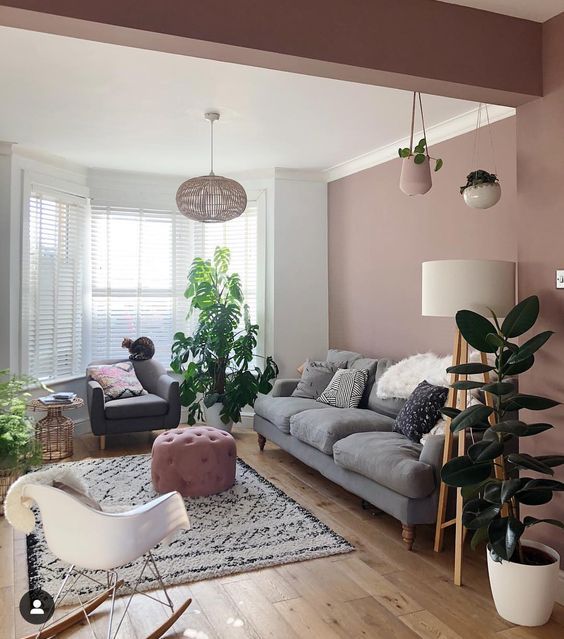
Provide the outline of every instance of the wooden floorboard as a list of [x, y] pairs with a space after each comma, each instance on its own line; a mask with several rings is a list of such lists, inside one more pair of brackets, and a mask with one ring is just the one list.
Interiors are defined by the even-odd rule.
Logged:
[[[496, 613], [491, 598], [483, 552], [466, 551], [464, 562], [464, 587], [458, 588], [452, 584], [452, 538], [447, 535], [444, 553], [433, 553], [433, 526], [418, 527], [414, 552], [408, 552], [401, 540], [401, 526], [396, 520], [375, 510], [363, 510], [359, 499], [334, 484], [269, 442], [263, 454], [258, 451], [255, 434], [244, 428], [235, 432], [239, 456], [355, 546], [353, 553], [294, 563], [170, 588], [175, 603], [192, 596], [192, 605], [165, 637], [196, 639], [493, 639], [561, 639], [564, 635], [564, 607], [557, 606], [550, 622], [542, 628], [519, 628], [502, 620]], [[5, 520], [0, 518], [0, 639], [12, 639], [35, 630], [22, 619], [17, 608], [20, 598], [27, 588], [27, 573], [25, 536], [13, 532]], [[108, 437], [106, 451], [99, 451], [96, 438], [86, 435], [76, 437], [74, 459], [149, 453], [155, 433]], [[166, 613], [160, 605], [138, 596], [132, 605], [120, 633], [124, 639], [142, 639], [163, 621]], [[91, 637], [86, 624], [60, 634], [61, 639]], [[93, 624], [99, 635], [104, 625], [108, 605], [104, 604], [93, 617]]]

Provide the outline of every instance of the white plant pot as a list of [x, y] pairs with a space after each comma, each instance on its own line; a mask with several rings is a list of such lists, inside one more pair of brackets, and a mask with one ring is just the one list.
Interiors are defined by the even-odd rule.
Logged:
[[217, 402], [210, 407], [209, 408], [204, 405], [204, 413], [206, 425], [222, 430], [226, 431], [230, 433], [232, 429], [233, 425], [232, 419], [226, 425], [221, 419], [221, 415], [220, 415], [223, 405], [221, 402]]
[[466, 205], [475, 209], [487, 209], [497, 204], [501, 197], [501, 185], [497, 182], [495, 183], [491, 183], [479, 184], [474, 186], [470, 186], [464, 189], [463, 196]]
[[525, 565], [506, 561], [496, 562], [492, 559], [489, 550], [487, 550], [487, 559], [490, 584], [494, 601], [498, 614], [503, 618], [512, 623], [524, 626], [540, 626], [545, 624], [550, 618], [557, 595], [559, 572], [560, 556], [555, 550], [543, 544], [532, 541], [527, 541], [522, 544], [543, 551], [554, 559], [553, 563], [543, 566]]
[[420, 165], [414, 162], [413, 156], [402, 159], [402, 166], [400, 178], [400, 188], [406, 195], [422, 195], [428, 192], [432, 186], [432, 182], [430, 166], [428, 156]]

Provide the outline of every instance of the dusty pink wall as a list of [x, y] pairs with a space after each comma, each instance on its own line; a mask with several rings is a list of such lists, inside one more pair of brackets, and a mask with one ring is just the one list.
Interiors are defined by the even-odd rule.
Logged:
[[[329, 187], [329, 337], [331, 346], [355, 350], [368, 355], [386, 355], [394, 357], [430, 350], [440, 353], [452, 352], [453, 320], [421, 316], [421, 263], [426, 260], [486, 258], [516, 260], [517, 248], [516, 177], [516, 146], [515, 117], [493, 124], [493, 132], [498, 170], [504, 193], [499, 204], [488, 211], [476, 211], [465, 206], [458, 190], [472, 168], [473, 134], [466, 134], [431, 148], [432, 155], [443, 158], [445, 164], [439, 173], [433, 174], [434, 186], [426, 196], [408, 197], [398, 187], [401, 160], [397, 159], [331, 183]], [[485, 168], [491, 168], [486, 136], [480, 136]]]
[[[560, 152], [564, 138], [564, 13], [543, 25], [544, 37], [544, 97], [519, 108], [517, 112], [517, 148], [519, 234], [518, 239], [519, 263], [519, 297], [538, 294], [541, 300], [541, 318], [538, 329], [556, 331], [547, 346], [538, 354], [534, 374], [522, 376], [522, 386], [525, 392], [544, 394], [564, 403], [564, 290], [555, 290], [555, 269], [564, 267], [564, 154]], [[525, 450], [533, 454], [564, 454], [564, 405], [538, 415], [530, 414], [525, 418], [554, 423], [555, 429], [534, 438], [522, 440]], [[558, 549], [564, 562], [564, 531], [548, 525], [540, 525], [531, 530], [531, 535]], [[564, 518], [564, 494], [560, 493], [548, 505], [530, 510], [537, 517], [550, 516]], [[564, 480], [564, 467], [560, 466], [555, 475]]]

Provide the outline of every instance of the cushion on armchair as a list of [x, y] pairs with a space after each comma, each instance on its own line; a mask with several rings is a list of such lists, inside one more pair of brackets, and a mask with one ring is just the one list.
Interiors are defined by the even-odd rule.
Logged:
[[130, 397], [135, 397], [147, 394], [136, 375], [134, 367], [131, 361], [124, 361], [112, 364], [92, 366], [87, 369], [87, 376], [91, 379], [99, 383], [103, 390], [106, 401], [115, 400]]
[[128, 397], [107, 402], [105, 406], [104, 412], [106, 419], [127, 419], [162, 416], [167, 413], [169, 406], [167, 401], [156, 395], [144, 393], [144, 395], [135, 397]]
[[308, 359], [305, 363], [301, 378], [296, 388], [292, 393], [292, 397], [299, 397], [311, 399], [317, 399], [325, 389], [339, 368], [347, 368], [347, 361], [342, 361], [338, 362], [316, 361]]

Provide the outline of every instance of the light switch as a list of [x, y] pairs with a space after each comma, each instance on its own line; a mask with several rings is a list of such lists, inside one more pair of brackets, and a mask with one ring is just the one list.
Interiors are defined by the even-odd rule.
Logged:
[[564, 270], [557, 270], [556, 273], [556, 288], [559, 289], [564, 289]]

